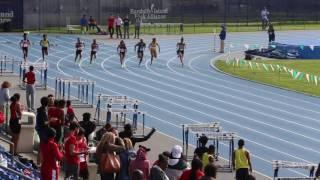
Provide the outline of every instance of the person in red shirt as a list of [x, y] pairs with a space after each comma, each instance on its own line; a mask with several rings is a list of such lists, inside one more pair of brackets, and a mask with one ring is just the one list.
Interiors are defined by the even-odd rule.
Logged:
[[64, 137], [67, 137], [68, 136], [70, 123], [73, 122], [76, 117], [74, 111], [73, 106], [72, 108], [71, 101], [69, 100], [67, 100], [66, 103], [67, 112], [66, 112], [64, 124]]
[[76, 136], [77, 135], [79, 130], [79, 126], [76, 122], [72, 122], [69, 129], [70, 131], [69, 135], [65, 140], [65, 145], [64, 143], [65, 151], [65, 179], [72, 177], [77, 180], [79, 177], [79, 170], [80, 160], [79, 155], [85, 154], [89, 151], [85, 150], [86, 151], [80, 151], [78, 145], [77, 141]]
[[34, 107], [35, 91], [35, 84], [36, 80], [34, 71], [34, 67], [32, 66], [29, 67], [29, 72], [28, 72], [24, 75], [23, 82], [26, 83], [26, 96], [28, 111], [35, 111]]
[[110, 36], [110, 38], [113, 38], [114, 30], [115, 17], [111, 14], [109, 18], [108, 19], [108, 29]]
[[[82, 154], [81, 156], [80, 154], [80, 171], [79, 176], [84, 180], [88, 180], [89, 176], [88, 166], [87, 161], [87, 156], [86, 154]], [[83, 152], [88, 150], [87, 142], [85, 136], [85, 130], [82, 128], [80, 128], [78, 133], [77, 136], [77, 140], [79, 151]]]
[[64, 120], [65, 116], [64, 114], [65, 100], [57, 100], [59, 101], [55, 101], [55, 108], [49, 108], [48, 112], [49, 122], [50, 127], [54, 128], [56, 131], [56, 135], [55, 140], [57, 143], [61, 143], [62, 138], [62, 125], [64, 124]]
[[[20, 94], [16, 93], [10, 98], [11, 103], [10, 106], [10, 118], [9, 125], [11, 132], [12, 138], [11, 140], [14, 145], [13, 149], [14, 155], [17, 155], [17, 148], [20, 134], [21, 130], [21, 125], [19, 122], [21, 118], [22, 114], [21, 106], [19, 102], [20, 98]], [[10, 146], [10, 152], [12, 152], [12, 146]]]
[[202, 171], [203, 165], [201, 160], [197, 158], [194, 158], [192, 161], [191, 165], [191, 169], [189, 170], [187, 170], [183, 172], [180, 178], [180, 180], [191, 180], [189, 179], [196, 180], [200, 180], [201, 177], [205, 175], [204, 174]]
[[42, 152], [44, 152], [50, 155], [48, 156], [43, 156], [42, 158], [41, 171], [41, 179], [46, 180], [58, 180], [59, 174], [59, 165], [58, 161], [61, 161], [63, 157], [63, 153], [59, 150], [59, 148], [58, 144], [54, 142], [54, 138], [56, 133], [54, 129], [52, 128], [48, 128], [46, 133], [48, 138], [46, 142], [40, 144], [41, 153]]

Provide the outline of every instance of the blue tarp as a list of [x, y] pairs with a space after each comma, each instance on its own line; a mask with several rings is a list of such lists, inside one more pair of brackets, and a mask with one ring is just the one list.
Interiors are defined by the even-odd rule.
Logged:
[[285, 56], [290, 56], [290, 55], [294, 56], [299, 59], [320, 59], [320, 46], [306, 45], [295, 45], [283, 44], [275, 42], [269, 44], [269, 48], [275, 49], [277, 51], [282, 52], [280, 53], [287, 55]]

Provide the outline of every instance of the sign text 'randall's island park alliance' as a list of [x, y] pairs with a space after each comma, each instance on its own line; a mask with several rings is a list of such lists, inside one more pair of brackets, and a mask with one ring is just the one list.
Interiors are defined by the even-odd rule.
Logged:
[[134, 15], [136, 19], [138, 17], [142, 19], [148, 20], [165, 19], [166, 19], [168, 12], [168, 8], [162, 9], [158, 9], [154, 7], [154, 4], [152, 4], [150, 8], [151, 9], [130, 9], [130, 14]]

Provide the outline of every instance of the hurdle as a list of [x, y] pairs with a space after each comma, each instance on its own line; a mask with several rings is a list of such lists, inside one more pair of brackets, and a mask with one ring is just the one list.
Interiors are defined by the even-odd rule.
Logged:
[[[137, 126], [138, 122], [139, 116], [142, 116], [142, 136], [144, 136], [145, 124], [145, 122], [146, 112], [140, 111], [138, 109], [130, 108], [131, 109], [123, 108], [125, 109], [118, 108], [120, 109], [114, 108], [110, 108], [111, 113], [115, 114], [116, 118], [115, 117], [115, 122], [112, 123], [116, 125], [112, 126], [118, 128], [116, 129], [123, 128], [126, 123], [127, 125], [127, 119], [126, 117], [131, 114], [131, 115], [136, 116], [136, 118], [132, 120], [132, 127], [135, 132], [138, 128]], [[110, 121], [109, 123], [111, 123]]]
[[[105, 103], [107, 109], [106, 122], [111, 122], [111, 115], [112, 117], [111, 110], [112, 108], [125, 109], [126, 109], [128, 105], [132, 105], [132, 109], [138, 110], [138, 105], [142, 102], [136, 99], [130, 98], [129, 98], [126, 96], [117, 96], [111, 95], [99, 94], [96, 98], [97, 102], [96, 109], [94, 117], [98, 125], [102, 125], [101, 122], [102, 121], [100, 117], [101, 117], [102, 102]], [[133, 113], [133, 122], [136, 122], [138, 117], [138, 113]], [[127, 115], [126, 113], [122, 113], [124, 119], [125, 119]], [[132, 124], [134, 125], [135, 128], [136, 126], [136, 124]]]
[[[316, 180], [315, 173], [315, 169], [318, 165], [317, 164], [302, 162], [296, 162], [277, 160], [273, 160], [272, 163], [272, 167], [274, 171], [274, 180]], [[309, 170], [309, 177], [279, 177], [279, 170], [281, 169], [302, 169]]]
[[211, 144], [215, 146], [216, 152], [215, 150], [215, 155], [217, 162], [219, 159], [219, 144], [224, 141], [224, 142], [228, 142], [228, 155], [227, 164], [219, 167], [217, 171], [224, 172], [232, 172], [232, 157], [234, 149], [234, 141], [236, 137], [236, 133], [232, 132], [223, 132], [219, 122], [212, 122], [214, 123], [196, 124], [183, 124], [182, 126], [183, 134], [183, 152], [189, 160], [193, 158], [193, 156], [188, 157], [189, 135], [190, 133], [194, 135], [195, 135], [197, 146], [198, 148], [200, 146], [199, 139], [203, 135], [207, 137], [209, 141], [213, 142]]
[[21, 62], [17, 60], [14, 60], [14, 58], [11, 58], [6, 55], [2, 56], [0, 56], [0, 76], [12, 74], [12, 76], [15, 72], [14, 73], [15, 67], [15, 65], [19, 63], [17, 62]]
[[[56, 78], [55, 85], [55, 97], [58, 99], [63, 99], [72, 101], [72, 105], [73, 107], [84, 108], [92, 108], [93, 106], [94, 96], [94, 92], [95, 82], [81, 78], [75, 79], [77, 78]], [[71, 88], [74, 86], [77, 92], [77, 96], [71, 96]], [[89, 92], [91, 89], [91, 101], [89, 98]]]
[[[36, 63], [21, 62], [20, 65], [19, 78], [20, 76], [20, 86], [23, 90], [24, 89], [26, 88], [26, 84], [23, 80], [30, 66], [32, 66], [34, 67], [34, 71], [36, 75], [36, 83], [35, 88], [38, 89], [47, 89], [47, 77], [48, 65], [46, 62]], [[38, 71], [41, 73], [36, 73], [36, 71]]]

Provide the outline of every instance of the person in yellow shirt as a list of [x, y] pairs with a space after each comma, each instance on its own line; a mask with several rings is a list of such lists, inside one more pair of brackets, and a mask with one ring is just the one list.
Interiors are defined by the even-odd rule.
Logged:
[[238, 142], [238, 149], [233, 152], [232, 161], [233, 169], [236, 170], [236, 180], [247, 180], [247, 179], [249, 176], [249, 170], [252, 174], [252, 168], [249, 151], [244, 148], [244, 145], [245, 143], [243, 139], [240, 139]]
[[152, 65], [154, 58], [157, 58], [157, 48], [158, 46], [158, 50], [160, 54], [160, 47], [156, 40], [156, 38], [153, 38], [151, 43], [149, 45], [150, 52], [151, 56], [151, 60], [150, 65]]
[[43, 61], [45, 60], [45, 55], [48, 56], [48, 50], [49, 46], [50, 46], [48, 38], [47, 40], [47, 35], [45, 34], [43, 34], [43, 38], [40, 42], [40, 45], [42, 49], [42, 53]]

